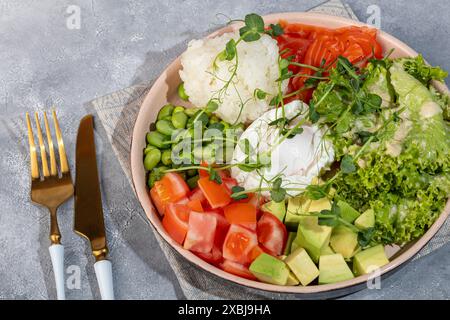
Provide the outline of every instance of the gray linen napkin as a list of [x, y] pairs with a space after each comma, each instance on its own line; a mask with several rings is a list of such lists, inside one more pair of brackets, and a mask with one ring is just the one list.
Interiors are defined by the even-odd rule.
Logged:
[[[85, 104], [87, 111], [96, 113], [96, 120], [104, 127], [108, 140], [132, 187], [130, 161], [130, 146], [133, 127], [141, 104], [152, 83], [142, 83], [107, 95], [96, 99]], [[155, 232], [156, 239], [178, 278], [181, 287], [187, 299], [286, 299], [293, 298], [293, 295], [264, 292], [244, 287], [230, 283], [201, 270], [184, 259], [174, 250]], [[312, 12], [319, 12], [358, 20], [356, 16], [348, 5], [344, 5], [340, 0], [332, 0], [308, 10]], [[418, 253], [414, 259], [424, 256], [439, 248], [450, 240], [450, 219], [447, 219], [446, 223], [430, 242]], [[135, 200], [137, 210], [144, 221], [150, 225], [136, 198]]]

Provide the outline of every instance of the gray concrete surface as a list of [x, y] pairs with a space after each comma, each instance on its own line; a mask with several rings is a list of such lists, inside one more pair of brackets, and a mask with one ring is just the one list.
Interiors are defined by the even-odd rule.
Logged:
[[[54, 299], [55, 293], [48, 251], [48, 213], [29, 203], [28, 161], [23, 131], [11, 129], [11, 123], [26, 112], [57, 106], [72, 167], [74, 156], [74, 142], [79, 119], [87, 112], [82, 105], [91, 99], [133, 84], [154, 79], [172, 59], [180, 53], [190, 39], [204, 36], [224, 20], [217, 17], [219, 13], [232, 17], [240, 17], [249, 12], [267, 13], [285, 11], [303, 11], [324, 1], [238, 1], [159, 1], [77, 0], [63, 1], [0, 0], [0, 144], [1, 148], [0, 191], [0, 299]], [[106, 220], [113, 264], [117, 299], [174, 299], [183, 297], [176, 279], [149, 229], [135, 213], [137, 202], [107, 143], [98, 146]], [[450, 7], [447, 1], [399, 1], [347, 0], [361, 21], [367, 19], [367, 6], [375, 4], [381, 8], [381, 27], [422, 53], [430, 63], [440, 65], [450, 71], [449, 51]], [[448, 299], [450, 295], [450, 243], [429, 255], [411, 263], [381, 284], [381, 290], [363, 290], [345, 299], [362, 299], [425, 298]], [[67, 290], [67, 299], [90, 299], [99, 297], [90, 254], [86, 243], [72, 232], [73, 201], [61, 207], [59, 214], [66, 254], [66, 266], [73, 265], [81, 269], [80, 289]], [[66, 10], [69, 5], [78, 5], [81, 10], [81, 29], [67, 29], [66, 20], [69, 15]]]

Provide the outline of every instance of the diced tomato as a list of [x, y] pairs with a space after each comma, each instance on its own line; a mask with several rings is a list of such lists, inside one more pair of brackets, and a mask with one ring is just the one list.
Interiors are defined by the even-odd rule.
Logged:
[[171, 202], [176, 202], [180, 200], [185, 197], [189, 193], [189, 188], [186, 183], [180, 175], [176, 173], [168, 173], [160, 180], [155, 182], [153, 187], [150, 192], [151, 197], [160, 214], [164, 214], [166, 205]]
[[191, 200], [187, 202], [187, 205], [191, 210], [199, 212], [203, 212], [204, 211], [200, 200], [196, 199], [195, 200]]
[[285, 225], [276, 217], [272, 214], [268, 212], [264, 212], [258, 222], [257, 227], [257, 231], [258, 239], [259, 243], [267, 249], [274, 255], [281, 255], [284, 249], [287, 239], [287, 230]]
[[228, 260], [225, 259], [221, 265], [220, 265], [223, 270], [232, 274], [248, 279], [253, 280], [257, 280], [255, 276], [251, 273], [247, 267], [241, 264]]
[[165, 229], [168, 233], [174, 240], [182, 245], [188, 230], [188, 224], [190, 209], [186, 205], [170, 203], [166, 206], [165, 213], [163, 218], [162, 223]]
[[215, 245], [214, 245], [211, 252], [206, 253], [194, 252], [197, 256], [211, 264], [216, 265], [220, 264], [223, 260], [222, 253], [221, 249]]
[[224, 208], [224, 213], [225, 217], [230, 224], [238, 224], [246, 227], [255, 231], [256, 227], [256, 215], [257, 211], [255, 206], [249, 203], [233, 203]]
[[198, 200], [203, 204], [207, 202], [206, 198], [203, 193], [200, 189], [201, 188], [196, 187], [190, 192], [188, 196], [189, 200]]
[[203, 177], [198, 180], [198, 186], [202, 191], [211, 207], [214, 209], [219, 207], [223, 207], [230, 203], [231, 201], [230, 193], [224, 185], [225, 184], [218, 184], [217, 182], [209, 180], [209, 177]]
[[186, 197], [184, 197], [179, 200], [174, 203], [181, 204], [187, 205], [189, 203], [189, 199]]
[[192, 251], [204, 253], [208, 253], [212, 250], [214, 243], [214, 239], [217, 223], [216, 217], [210, 214], [192, 211], [191, 211], [189, 215], [189, 221], [187, 234], [184, 243], [184, 248]]
[[226, 259], [243, 264], [247, 264], [251, 263], [250, 256], [251, 251], [258, 243], [256, 232], [253, 231], [238, 225], [231, 225], [229, 229], [223, 245], [223, 255], [224, 259]]
[[221, 211], [220, 213], [218, 209], [213, 209], [206, 212], [209, 214], [211, 214], [215, 216], [217, 220], [217, 224], [216, 229], [214, 244], [217, 246], [222, 250], [223, 244], [229, 228], [230, 226], [229, 222], [227, 221], [222, 212]]
[[252, 261], [256, 259], [260, 254], [265, 253], [265, 252], [260, 246], [256, 246], [250, 251], [249, 258]]

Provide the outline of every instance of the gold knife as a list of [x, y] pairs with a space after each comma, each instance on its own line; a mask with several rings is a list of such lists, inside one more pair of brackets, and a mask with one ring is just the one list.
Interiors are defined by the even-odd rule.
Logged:
[[96, 260], [94, 267], [101, 296], [103, 300], [113, 300], [114, 296], [112, 276], [112, 267], [111, 263], [107, 258], [108, 251], [105, 230], [99, 181], [97, 166], [92, 115], [87, 115], [81, 120], [78, 131], [76, 146], [76, 165], [74, 231], [78, 234], [86, 238], [90, 241], [93, 254]]

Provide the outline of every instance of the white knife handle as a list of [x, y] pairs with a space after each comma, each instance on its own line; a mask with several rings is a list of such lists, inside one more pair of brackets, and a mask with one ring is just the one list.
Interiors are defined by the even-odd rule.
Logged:
[[97, 280], [102, 300], [114, 300], [113, 282], [112, 273], [112, 265], [110, 261], [106, 260], [102, 260], [95, 263], [94, 266]]
[[57, 295], [57, 300], [65, 300], [65, 292], [64, 269], [64, 246], [60, 244], [54, 244], [49, 247], [49, 251], [53, 268], [55, 280]]

